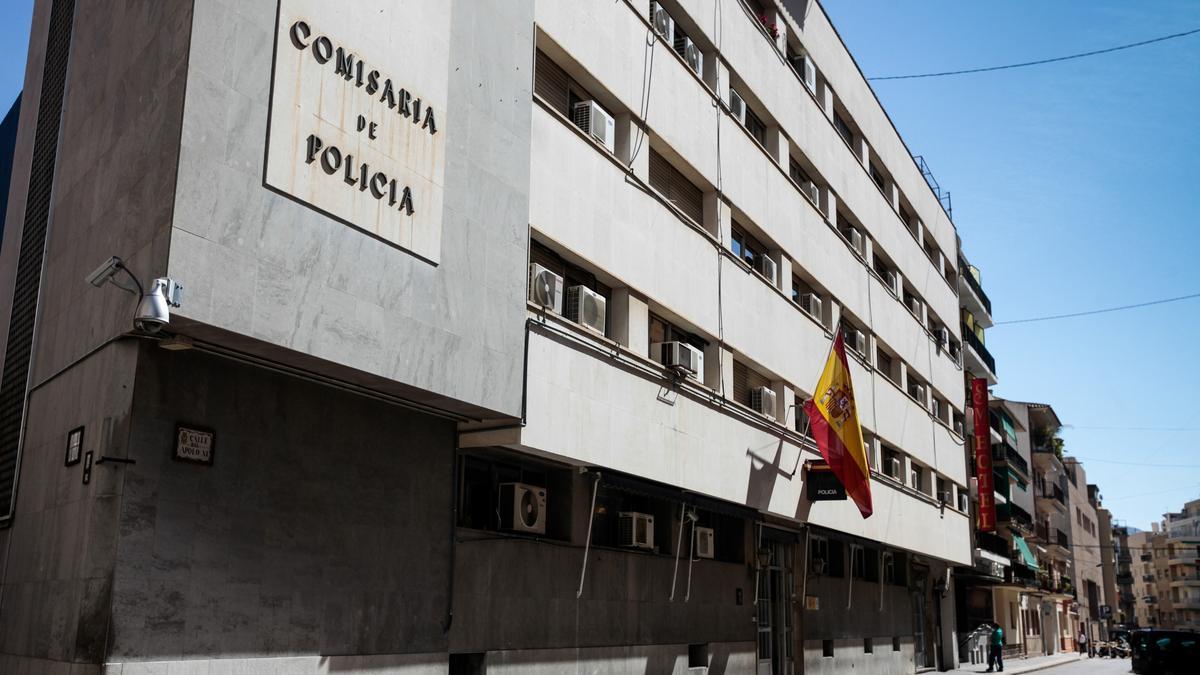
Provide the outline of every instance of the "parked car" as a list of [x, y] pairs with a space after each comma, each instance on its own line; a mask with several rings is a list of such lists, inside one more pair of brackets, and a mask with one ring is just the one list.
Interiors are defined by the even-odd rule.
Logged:
[[1132, 648], [1132, 672], [1142, 675], [1190, 675], [1197, 672], [1197, 665], [1200, 661], [1200, 634], [1188, 631], [1146, 629], [1134, 631], [1129, 635]]

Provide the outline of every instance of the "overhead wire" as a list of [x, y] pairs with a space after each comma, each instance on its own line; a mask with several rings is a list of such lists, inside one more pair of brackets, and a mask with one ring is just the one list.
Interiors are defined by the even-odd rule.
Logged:
[[1192, 35], [1200, 32], [1199, 28], [1145, 40], [1103, 49], [1032, 61], [995, 66], [950, 71], [890, 76], [870, 77], [865, 79], [875, 81], [928, 78], [989, 72], [1033, 66], [1077, 59], [1125, 50]]
[[1200, 298], [1200, 292], [1191, 294], [1114, 307], [1070, 313], [1001, 321], [994, 322], [993, 326], [1038, 322], [1093, 315], [1146, 307], [1156, 305], [1177, 302], [1191, 299]]

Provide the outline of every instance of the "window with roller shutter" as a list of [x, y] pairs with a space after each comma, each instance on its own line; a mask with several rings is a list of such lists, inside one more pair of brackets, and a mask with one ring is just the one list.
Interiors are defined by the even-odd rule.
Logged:
[[665, 198], [687, 217], [699, 225], [703, 223], [703, 192], [689, 180], [665, 158], [651, 148], [649, 158], [649, 178], [650, 186]]
[[734, 398], [737, 402], [747, 406], [751, 406], [750, 393], [753, 389], [760, 387], [771, 387], [771, 382], [767, 377], [752, 369], [744, 363], [735, 360], [733, 368], [733, 382]]

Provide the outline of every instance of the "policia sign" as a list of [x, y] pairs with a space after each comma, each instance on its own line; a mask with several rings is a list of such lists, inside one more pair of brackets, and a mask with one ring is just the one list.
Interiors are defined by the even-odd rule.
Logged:
[[821, 462], [808, 462], [806, 466], [806, 472], [805, 489], [807, 498], [811, 501], [823, 501], [846, 500], [847, 496], [845, 488], [834, 473], [828, 464]]

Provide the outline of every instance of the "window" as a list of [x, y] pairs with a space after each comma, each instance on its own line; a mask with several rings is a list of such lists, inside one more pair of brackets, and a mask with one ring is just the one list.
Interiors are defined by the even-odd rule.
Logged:
[[823, 639], [822, 642], [822, 650], [823, 658], [834, 658], [834, 641], [831, 639]]
[[703, 224], [703, 192], [660, 154], [651, 147], [649, 158], [649, 185], [696, 224]]
[[731, 248], [735, 256], [747, 263], [750, 267], [755, 268], [757, 259], [761, 256], [766, 254], [766, 247], [745, 232], [743, 228], [735, 223], [732, 227], [731, 242]]
[[756, 114], [746, 105], [745, 112], [745, 127], [756, 140], [765, 147], [766, 144], [766, 126]]
[[811, 536], [809, 542], [809, 573], [813, 575], [825, 575], [829, 574], [829, 543], [826, 538], [818, 536]]
[[908, 395], [918, 402], [919, 404], [924, 405], [926, 392], [927, 389], [925, 383], [917, 377], [910, 371], [908, 376], [907, 391]]
[[866, 551], [862, 546], [856, 545], [850, 545], [851, 559], [851, 575], [853, 579], [864, 580], [866, 575], [865, 566]]
[[869, 172], [872, 179], [881, 190], [885, 190], [886, 179], [881, 169], [872, 161], [869, 165]]
[[[530, 262], [539, 264], [563, 278], [564, 292], [574, 286], [583, 286], [601, 295], [605, 300], [606, 315], [604, 324], [606, 328], [613, 325], [611, 316], [612, 298], [611, 288], [597, 280], [594, 274], [565, 260], [550, 248], [536, 240], [530, 240]], [[565, 300], [563, 306], [565, 311], [566, 305]]]
[[939, 476], [936, 480], [937, 494], [938, 499], [944, 503], [952, 506], [953, 501], [950, 486], [947, 480]]
[[869, 654], [873, 653], [873, 649], [872, 638], [864, 638], [864, 653]]
[[463, 455], [459, 464], [460, 479], [458, 525], [467, 528], [494, 531], [503, 530], [497, 505], [501, 496], [500, 485], [507, 483], [521, 483], [546, 489], [547, 509], [550, 518], [546, 523], [546, 536], [557, 539], [569, 539], [570, 533], [569, 506], [571, 502], [571, 471], [547, 468], [540, 465], [519, 463], [501, 458]]
[[[572, 78], [542, 50], [538, 49], [536, 53], [535, 66], [534, 93], [540, 97], [555, 110], [565, 116], [575, 124], [580, 127], [573, 113], [575, 104], [583, 101], [594, 100], [594, 96]], [[590, 132], [585, 127], [584, 132]]]
[[[639, 493], [629, 492], [607, 486], [602, 483], [596, 495], [595, 510], [592, 516], [592, 545], [614, 547], [620, 546], [620, 512], [634, 512], [652, 515], [654, 519], [654, 553], [671, 554], [674, 550], [675, 540], [672, 536], [679, 514], [679, 506], [678, 502]], [[689, 542], [683, 542], [684, 551], [688, 550]]]
[[926, 492], [925, 483], [925, 472], [924, 468], [914, 462], [915, 463], [911, 463], [910, 480], [910, 487], [919, 492]]
[[877, 346], [876, 353], [876, 367], [878, 371], [892, 382], [896, 381], [893, 358], [880, 347]]
[[794, 158], [789, 158], [789, 177], [799, 185], [803, 186], [814, 182], [809, 175]]
[[888, 584], [894, 584], [896, 576], [895, 558], [893, 552], [885, 552], [882, 554], [883, 576], [883, 583]]
[[768, 378], [750, 368], [745, 363], [735, 360], [733, 370], [734, 388], [734, 397], [737, 402], [747, 406], [751, 406], [751, 391], [760, 387], [770, 387], [771, 383]]
[[657, 343], [678, 341], [686, 343], [703, 352], [707, 346], [707, 342], [701, 338], [680, 328], [651, 312], [648, 321], [648, 330], [649, 346]]
[[881, 446], [881, 453], [883, 460], [883, 473], [889, 477], [899, 481], [901, 480], [902, 461], [899, 452], [894, 449], [887, 446]]
[[837, 131], [847, 143], [853, 147], [854, 139], [854, 134], [850, 126], [846, 121], [836, 110], [833, 115], [833, 121], [835, 128]]

